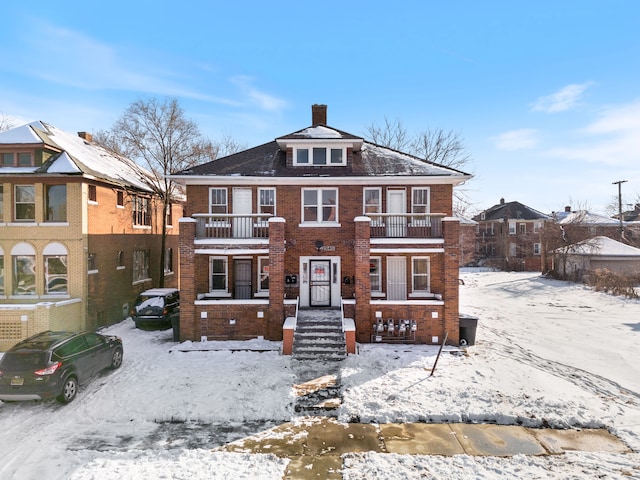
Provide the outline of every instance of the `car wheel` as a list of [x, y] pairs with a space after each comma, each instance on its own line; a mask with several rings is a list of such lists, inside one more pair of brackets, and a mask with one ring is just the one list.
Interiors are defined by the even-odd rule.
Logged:
[[78, 383], [76, 377], [70, 376], [65, 380], [61, 394], [57, 398], [58, 401], [65, 404], [70, 403], [75, 397], [77, 393], [78, 387]]
[[110, 368], [112, 369], [116, 369], [120, 367], [122, 363], [123, 359], [123, 352], [122, 348], [118, 347], [114, 350], [112, 357], [112, 360]]

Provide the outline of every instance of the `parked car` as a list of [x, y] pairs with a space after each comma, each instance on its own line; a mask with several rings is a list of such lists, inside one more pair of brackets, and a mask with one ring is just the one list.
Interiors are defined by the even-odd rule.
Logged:
[[44, 331], [21, 341], [8, 350], [0, 360], [0, 400], [7, 401], [36, 400], [47, 400], [55, 397], [60, 403], [69, 403], [76, 397], [78, 386], [85, 383], [107, 368], [116, 369], [121, 366], [123, 359], [123, 342], [118, 336], [107, 336], [93, 332]]
[[179, 290], [172, 288], [155, 288], [144, 291], [137, 297], [130, 315], [138, 328], [159, 327], [168, 328], [172, 326], [172, 317], [179, 314]]

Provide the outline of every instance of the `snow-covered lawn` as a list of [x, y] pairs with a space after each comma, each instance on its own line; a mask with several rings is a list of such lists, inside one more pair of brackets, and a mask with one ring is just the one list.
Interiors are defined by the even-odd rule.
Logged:
[[[579, 285], [545, 279], [534, 273], [462, 273], [461, 311], [480, 317], [475, 346], [469, 347], [464, 355], [454, 355], [446, 348], [433, 376], [429, 376], [438, 351], [436, 347], [396, 345], [360, 345], [360, 355], [348, 357], [341, 365], [345, 399], [339, 413], [341, 421], [382, 422], [487, 422], [531, 426], [578, 427], [606, 427], [635, 451], [640, 450], [640, 302], [600, 294]], [[273, 351], [228, 351], [248, 343], [181, 344], [180, 348], [223, 348], [219, 351], [179, 351], [169, 332], [139, 331], [129, 319], [106, 330], [124, 338], [125, 362], [119, 371], [106, 373], [81, 390], [76, 400], [66, 407], [53, 403], [0, 403], [0, 479], [35, 479], [234, 478], [282, 479], [288, 460], [266, 455], [211, 452], [213, 447], [294, 419], [294, 378], [290, 358], [278, 355], [278, 343], [252, 341], [250, 347]], [[370, 453], [345, 455], [344, 479], [377, 478], [640, 478], [640, 454], [574, 453], [544, 457], [430, 457]]]

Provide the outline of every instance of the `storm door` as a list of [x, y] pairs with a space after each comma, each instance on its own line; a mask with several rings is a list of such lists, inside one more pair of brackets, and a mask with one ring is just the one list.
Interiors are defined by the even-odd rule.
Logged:
[[407, 300], [406, 261], [406, 257], [387, 257], [387, 300]]
[[331, 306], [331, 260], [310, 260], [310, 307], [316, 307]]
[[406, 237], [406, 213], [407, 209], [406, 204], [406, 194], [405, 190], [387, 190], [387, 211], [389, 214], [387, 224], [387, 237], [391, 238]]
[[233, 238], [249, 238], [253, 237], [253, 220], [251, 216], [252, 210], [252, 192], [251, 188], [233, 188], [233, 215], [240, 215], [239, 217], [233, 216]]
[[236, 259], [234, 262], [234, 299], [252, 299], [252, 285], [251, 281], [252, 277], [252, 267], [251, 269], [252, 261], [249, 259]]

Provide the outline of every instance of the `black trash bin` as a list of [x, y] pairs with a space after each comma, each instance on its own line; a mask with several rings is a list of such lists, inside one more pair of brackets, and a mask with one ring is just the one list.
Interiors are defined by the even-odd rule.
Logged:
[[470, 315], [464, 314], [459, 314], [459, 341], [461, 346], [470, 345], [475, 345], [476, 329], [477, 331], [478, 318]]
[[173, 331], [173, 341], [178, 342], [180, 342], [180, 315], [178, 314], [173, 314], [171, 318], [171, 320]]

